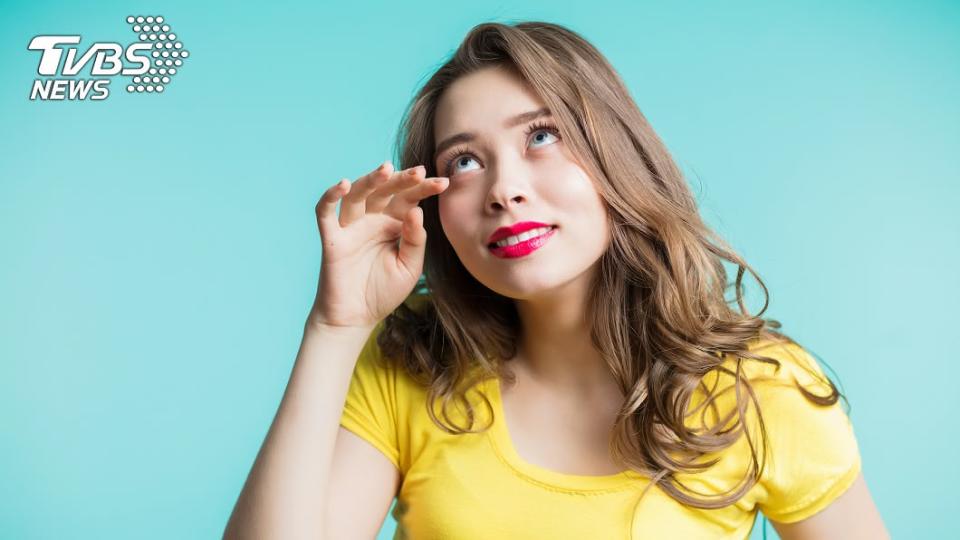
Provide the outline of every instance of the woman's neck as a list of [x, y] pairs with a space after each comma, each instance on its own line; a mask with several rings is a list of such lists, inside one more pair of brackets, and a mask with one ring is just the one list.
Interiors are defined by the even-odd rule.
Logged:
[[517, 301], [517, 308], [522, 324], [521, 336], [517, 355], [511, 363], [524, 371], [523, 375], [533, 383], [542, 387], [586, 397], [602, 394], [606, 395], [616, 386], [611, 373], [600, 353], [593, 345], [590, 335], [590, 323], [587, 319], [587, 291], [582, 279], [568, 284], [561, 290], [535, 298]]

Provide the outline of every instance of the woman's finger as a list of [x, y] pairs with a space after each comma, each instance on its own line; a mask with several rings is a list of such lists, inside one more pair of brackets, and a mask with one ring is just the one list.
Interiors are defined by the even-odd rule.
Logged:
[[336, 205], [343, 196], [349, 192], [351, 185], [349, 179], [343, 178], [336, 184], [325, 191], [315, 207], [315, 211], [320, 229], [322, 234], [337, 224]]
[[373, 171], [361, 177], [354, 182], [349, 193], [343, 197], [340, 210], [339, 222], [341, 227], [345, 227], [362, 217], [366, 212], [365, 205], [366, 197], [393, 175], [392, 163], [386, 161]]
[[423, 227], [423, 212], [422, 208], [417, 208], [410, 213], [404, 219], [397, 260], [398, 266], [403, 269], [411, 279], [416, 280], [422, 272], [426, 240], [426, 232]]
[[426, 168], [421, 165], [400, 171], [392, 177], [387, 183], [383, 184], [366, 198], [366, 211], [369, 213], [377, 213], [382, 212], [394, 195], [422, 183]]
[[400, 220], [407, 215], [411, 208], [418, 205], [421, 200], [438, 194], [445, 190], [449, 182], [448, 177], [431, 177], [419, 185], [403, 191], [393, 197], [383, 211], [383, 213]]

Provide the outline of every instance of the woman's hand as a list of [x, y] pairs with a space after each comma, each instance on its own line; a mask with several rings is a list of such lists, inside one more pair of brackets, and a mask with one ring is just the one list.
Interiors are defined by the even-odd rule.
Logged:
[[[402, 171], [394, 171], [391, 162], [386, 162], [377, 169], [351, 183], [346, 178], [325, 191], [315, 208], [322, 245], [322, 260], [317, 295], [308, 320], [312, 323], [332, 327], [359, 327], [372, 328], [399, 306], [414, 288], [422, 272], [426, 240], [422, 210], [416, 205], [420, 200], [440, 193], [447, 187], [447, 177], [424, 178], [426, 168], [421, 165]], [[336, 215], [336, 204], [342, 198], [340, 214]]]

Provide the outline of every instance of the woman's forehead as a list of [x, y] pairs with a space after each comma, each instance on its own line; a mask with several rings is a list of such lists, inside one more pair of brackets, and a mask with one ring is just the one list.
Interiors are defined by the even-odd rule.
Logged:
[[485, 68], [459, 78], [444, 91], [439, 100], [434, 118], [434, 140], [439, 142], [457, 133], [482, 131], [491, 132], [504, 129], [509, 119], [521, 114], [541, 109], [545, 104], [522, 78], [503, 68]]

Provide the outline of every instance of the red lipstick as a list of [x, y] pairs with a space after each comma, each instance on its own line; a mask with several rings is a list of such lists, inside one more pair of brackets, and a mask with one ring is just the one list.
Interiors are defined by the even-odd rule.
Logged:
[[[521, 222], [512, 226], [499, 228], [491, 235], [488, 249], [496, 256], [502, 258], [515, 258], [525, 256], [542, 247], [555, 232], [558, 227], [538, 222]], [[496, 242], [515, 235], [538, 228], [545, 228], [550, 229], [537, 236], [528, 238], [510, 245], [496, 246]]]
[[491, 244], [510, 236], [519, 234], [528, 230], [543, 227], [552, 227], [551, 225], [539, 222], [529, 221], [519, 222], [510, 226], [497, 228], [489, 238], [487, 243]]

